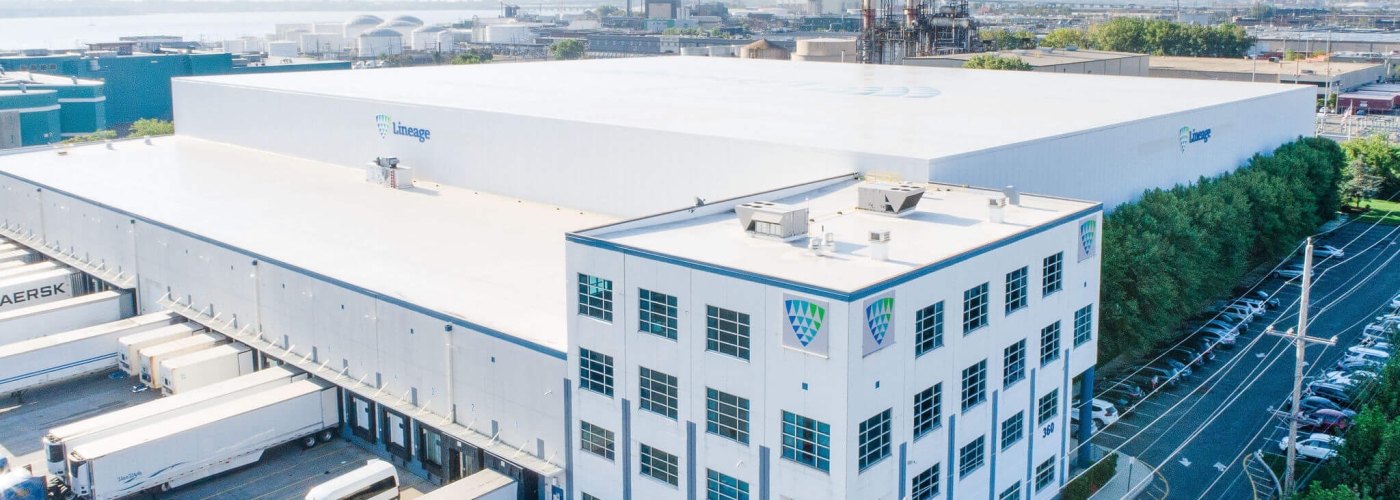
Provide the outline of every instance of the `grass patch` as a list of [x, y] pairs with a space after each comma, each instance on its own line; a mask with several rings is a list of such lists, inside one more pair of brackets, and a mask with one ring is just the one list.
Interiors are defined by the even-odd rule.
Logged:
[[1360, 216], [1358, 222], [1371, 224], [1376, 223], [1383, 225], [1400, 225], [1400, 203], [1377, 199], [1369, 199], [1361, 202], [1362, 207], [1369, 207], [1370, 211]]

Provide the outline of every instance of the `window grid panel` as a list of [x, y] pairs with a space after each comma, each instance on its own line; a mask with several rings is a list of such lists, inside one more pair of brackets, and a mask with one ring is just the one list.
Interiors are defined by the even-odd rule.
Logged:
[[580, 347], [580, 387], [609, 397], [613, 396], [613, 357], [585, 349]]
[[941, 426], [941, 399], [942, 393], [941, 382], [916, 394], [914, 400], [914, 427], [913, 432], [916, 439]]
[[1001, 423], [1001, 448], [1005, 450], [1020, 441], [1024, 435], [1024, 411], [1019, 411], [1014, 415]]
[[999, 495], [998, 500], [1022, 500], [1021, 485], [1019, 480], [1005, 490]]
[[892, 409], [888, 409], [859, 424], [859, 454], [858, 463], [859, 469], [863, 470], [889, 456], [891, 451], [891, 419]]
[[1063, 252], [1060, 252], [1043, 259], [1043, 277], [1042, 281], [1043, 295], [1044, 297], [1061, 290], [1062, 280]]
[[585, 421], [581, 421], [581, 443], [582, 449], [589, 452], [609, 460], [614, 460], [614, 449], [615, 441], [613, 432]]
[[1005, 309], [1005, 313], [1008, 314], [1027, 306], [1027, 295], [1026, 291], [1027, 283], [1027, 268], [1023, 267], [1006, 274]]
[[578, 313], [583, 315], [610, 322], [612, 321], [612, 281], [579, 273], [578, 278]]
[[1060, 359], [1060, 322], [1056, 321], [1042, 329], [1041, 336], [1041, 348], [1040, 359], [1043, 366]]
[[707, 468], [707, 500], [749, 500], [749, 483]]
[[1058, 388], [1040, 398], [1038, 405], [1038, 425], [1042, 425], [1058, 415]]
[[1036, 467], [1036, 491], [1038, 492], [1042, 490], [1053, 483], [1055, 463], [1055, 458], [1051, 457]]
[[746, 360], [750, 360], [750, 315], [712, 306], [707, 306], [707, 337], [706, 350], [712, 351]]
[[916, 332], [915, 345], [916, 357], [943, 346], [943, 302], [941, 301], [917, 311], [915, 320]]
[[830, 428], [828, 424], [809, 418], [789, 412], [783, 410], [783, 430], [782, 457], [825, 472], [830, 470]]
[[707, 388], [707, 432], [745, 444], [749, 444], [749, 400], [744, 398]]
[[959, 471], [960, 477], [965, 477], [983, 465], [985, 453], [984, 447], [985, 443], [985, 436], [980, 436], [960, 449], [959, 460]]
[[639, 289], [639, 331], [648, 333], [673, 340], [677, 339], [678, 312], [677, 297], [643, 289]]
[[1075, 348], [1092, 340], [1092, 304], [1076, 311], [1074, 322], [1074, 342]]
[[963, 333], [966, 334], [987, 324], [988, 302], [988, 282], [964, 291], [963, 326]]
[[912, 481], [912, 500], [930, 500], [936, 497], [940, 492], [940, 483], [941, 479], [940, 468], [940, 464], [936, 464], [915, 476]]
[[963, 370], [962, 377], [962, 394], [961, 409], [964, 411], [984, 401], [985, 395], [986, 360], [983, 360]]
[[601, 500], [600, 498], [589, 494], [585, 492], [581, 492], [582, 498], [582, 500]]
[[1023, 339], [1004, 349], [1004, 371], [1003, 375], [1004, 387], [1008, 387], [1025, 378], [1025, 353], [1026, 341]]
[[640, 409], [653, 412], [674, 420], [678, 413], [678, 379], [670, 375], [644, 367], [639, 367], [639, 405]]
[[640, 443], [640, 454], [641, 474], [658, 479], [674, 486], [678, 486], [679, 457]]

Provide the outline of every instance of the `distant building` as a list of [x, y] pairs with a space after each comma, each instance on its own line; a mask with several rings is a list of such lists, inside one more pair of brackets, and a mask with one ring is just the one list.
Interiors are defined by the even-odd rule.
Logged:
[[57, 100], [57, 92], [53, 90], [0, 90], [0, 149], [49, 144], [61, 141], [61, 131], [60, 107]]
[[657, 55], [661, 53], [659, 37], [634, 35], [591, 34], [586, 37], [587, 50], [591, 56], [624, 55]]
[[788, 49], [775, 45], [767, 40], [759, 40], [750, 44], [741, 47], [738, 53], [739, 57], [745, 59], [762, 59], [785, 60], [790, 59], [790, 52]]
[[[1088, 50], [1075, 50], [1043, 48], [1034, 50], [1004, 51], [996, 54], [1006, 57], [1018, 57], [1032, 66], [1032, 71], [1043, 72], [1137, 76], [1148, 76], [1149, 56], [1142, 54]], [[905, 65], [939, 67], [962, 67], [969, 59], [980, 54], [965, 54], [960, 54], [905, 58]]]
[[1342, 32], [1269, 30], [1252, 33], [1257, 39], [1255, 47], [1259, 52], [1282, 52], [1286, 50], [1307, 53], [1318, 51], [1336, 52], [1340, 51], [1386, 53], [1400, 50], [1400, 33], [1392, 32]]
[[[9, 147], [57, 142], [66, 138], [93, 133], [107, 128], [105, 105], [106, 98], [102, 81], [24, 72], [12, 71], [0, 76], [0, 92], [13, 92], [12, 96], [29, 93], [52, 94], [52, 103], [41, 106], [26, 106], [20, 107], [0, 105], [0, 108], [12, 110], [20, 114], [21, 123], [26, 125], [23, 143]], [[10, 97], [27, 102], [38, 100], [47, 101], [48, 97], [31, 97]], [[57, 123], [50, 118], [57, 112]], [[4, 140], [0, 140], [0, 145], [6, 144]]]
[[645, 13], [644, 17], [650, 19], [672, 19], [676, 18], [679, 12], [680, 4], [678, 0], [647, 0], [645, 4]]
[[1315, 85], [1319, 96], [1326, 94], [1330, 86], [1332, 93], [1348, 92], [1364, 85], [1384, 81], [1387, 73], [1384, 65], [1378, 64], [1316, 61], [1286, 61], [1272, 62], [1265, 60], [1187, 57], [1162, 57], [1151, 58], [1149, 76], [1156, 77]]
[[796, 40], [796, 49], [791, 55], [791, 59], [795, 61], [822, 62], [857, 62], [857, 41], [853, 38], [813, 38], [809, 39]]

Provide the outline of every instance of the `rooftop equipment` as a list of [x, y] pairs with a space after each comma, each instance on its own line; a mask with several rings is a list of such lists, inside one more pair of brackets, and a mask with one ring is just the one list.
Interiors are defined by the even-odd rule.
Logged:
[[790, 241], [804, 237], [808, 230], [808, 208], [763, 201], [740, 204], [735, 210], [745, 231], [753, 236], [784, 241]]
[[870, 256], [873, 261], [888, 261], [888, 248], [891, 238], [891, 234], [889, 230], [879, 229], [869, 231], [869, 239], [871, 251]]
[[399, 166], [399, 160], [395, 157], [378, 157], [366, 166], [366, 181], [375, 184], [396, 189], [407, 189], [413, 186], [412, 168]]
[[926, 187], [906, 183], [902, 184], [874, 183], [860, 186], [858, 190], [858, 209], [885, 215], [903, 216], [915, 210], [918, 203], [926, 191]]

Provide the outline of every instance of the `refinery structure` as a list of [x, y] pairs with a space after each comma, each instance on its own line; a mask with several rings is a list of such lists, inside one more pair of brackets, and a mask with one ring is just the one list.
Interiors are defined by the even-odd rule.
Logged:
[[857, 38], [859, 62], [874, 64], [901, 64], [905, 57], [981, 52], [977, 20], [971, 17], [967, 0], [947, 0], [943, 1], [907, 0], [902, 4], [896, 0], [861, 0], [861, 31]]

